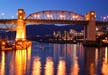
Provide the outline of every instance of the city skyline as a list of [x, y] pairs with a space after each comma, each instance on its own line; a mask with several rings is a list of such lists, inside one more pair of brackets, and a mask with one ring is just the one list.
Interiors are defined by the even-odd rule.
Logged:
[[0, 18], [17, 18], [17, 15], [16, 14], [18, 9], [20, 8], [25, 10], [26, 14], [26, 16], [27, 16], [32, 13], [35, 12], [41, 11], [44, 10], [63, 10], [75, 12], [80, 14], [83, 15], [88, 12], [92, 10], [96, 11], [97, 19], [101, 19], [101, 16], [107, 16], [108, 14], [108, 8], [107, 10], [108, 1], [106, 0], [105, 1], [99, 0], [67, 0], [69, 1], [63, 0], [47, 0], [43, 1], [39, 0], [32, 0], [34, 1], [28, 0], [9, 0], [11, 1], [6, 0], [2, 0], [1, 2], [0, 0]]

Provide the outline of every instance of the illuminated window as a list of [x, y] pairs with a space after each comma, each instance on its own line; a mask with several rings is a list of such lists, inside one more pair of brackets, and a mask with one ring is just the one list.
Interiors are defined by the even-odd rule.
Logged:
[[21, 19], [24, 17], [20, 16], [18, 17]]
[[20, 10], [17, 12], [21, 13], [24, 11]]
[[91, 12], [91, 15], [95, 15], [95, 13], [93, 12]]

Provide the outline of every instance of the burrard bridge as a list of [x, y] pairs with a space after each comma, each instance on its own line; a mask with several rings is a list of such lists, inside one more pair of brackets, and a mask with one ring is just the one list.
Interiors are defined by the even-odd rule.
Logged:
[[84, 33], [85, 33], [84, 35], [86, 39], [86, 40], [90, 40], [95, 41], [96, 39], [96, 26], [99, 26], [108, 25], [108, 22], [98, 21], [96, 21], [96, 13], [93, 11], [91, 11], [85, 14], [86, 15], [81, 15], [77, 13], [67, 11], [53, 10], [49, 10], [37, 12], [33, 13], [26, 17], [25, 12], [23, 9], [18, 9], [18, 19], [0, 19], [0, 24], [5, 24], [3, 25], [7, 24], [10, 25], [8, 24], [12, 24], [16, 25], [16, 40], [20, 39], [25, 40], [26, 38], [26, 24], [67, 24], [74, 25], [72, 24], [84, 25]]

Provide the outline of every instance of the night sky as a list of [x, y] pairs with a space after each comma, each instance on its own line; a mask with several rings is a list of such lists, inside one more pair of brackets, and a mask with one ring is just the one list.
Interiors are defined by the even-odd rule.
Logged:
[[107, 16], [108, 14], [108, 0], [0, 0], [0, 18], [12, 18], [13, 15], [13, 18], [16, 18], [16, 13], [18, 8], [21, 8], [25, 10], [27, 15], [29, 15], [31, 13], [43, 10], [65, 10], [75, 12], [80, 14], [83, 15], [87, 12], [93, 10], [95, 10], [97, 14], [97, 18], [100, 19], [101, 16]]

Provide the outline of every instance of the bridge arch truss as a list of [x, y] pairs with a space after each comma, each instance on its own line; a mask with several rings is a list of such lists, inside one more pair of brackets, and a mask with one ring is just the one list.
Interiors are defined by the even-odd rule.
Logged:
[[9, 31], [16, 31], [16, 25], [14, 24], [0, 24], [0, 31], [4, 30]]
[[77, 13], [68, 11], [58, 10], [44, 10], [46, 11], [41, 11], [33, 13], [26, 17], [26, 19], [38, 19], [51, 20], [84, 20], [84, 16], [81, 15]]

